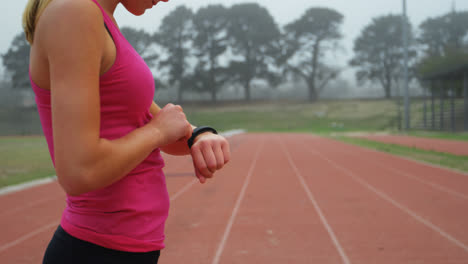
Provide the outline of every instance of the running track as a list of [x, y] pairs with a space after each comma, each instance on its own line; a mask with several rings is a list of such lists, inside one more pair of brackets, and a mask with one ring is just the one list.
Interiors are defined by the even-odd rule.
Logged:
[[461, 155], [468, 156], [468, 141], [449, 140], [428, 138], [409, 136], [383, 135], [368, 135], [359, 137], [380, 142], [400, 145], [419, 148], [421, 149], [454, 154], [455, 155]]
[[[437, 168], [331, 140], [303, 134], [244, 134], [230, 138], [233, 156], [229, 165], [205, 186], [194, 181], [190, 159], [167, 157], [168, 186], [172, 201], [170, 215], [166, 228], [167, 242], [159, 263], [186, 263], [221, 264], [240, 263], [250, 264], [277, 263], [350, 263], [371, 264], [420, 263], [431, 264], [468, 263], [468, 175]], [[59, 220], [64, 204], [64, 195], [56, 182], [0, 197], [0, 263], [40, 263], [43, 252]]]

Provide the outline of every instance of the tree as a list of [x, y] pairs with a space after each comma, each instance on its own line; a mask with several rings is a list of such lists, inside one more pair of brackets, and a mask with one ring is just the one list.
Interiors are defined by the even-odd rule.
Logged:
[[462, 12], [452, 12], [442, 16], [434, 18], [429, 18], [420, 24], [420, 29], [421, 33], [418, 42], [424, 47], [425, 53], [425, 57], [437, 56], [439, 57], [447, 55], [447, 53], [461, 50], [467, 47], [468, 25], [468, 11]]
[[137, 52], [145, 61], [149, 67], [153, 67], [155, 64], [155, 62], [158, 58], [158, 56], [152, 47], [155, 43], [155, 42], [151, 34], [148, 33], [143, 30], [138, 30], [131, 27], [121, 27], [121, 31], [127, 40]]
[[243, 85], [245, 93], [245, 97], [248, 102], [251, 98], [251, 81], [256, 78], [266, 80], [275, 85], [278, 79], [272, 68], [276, 54], [275, 53], [274, 44], [280, 37], [280, 32], [273, 18], [266, 9], [255, 3], [249, 3], [247, 4], [241, 4], [233, 5], [229, 11], [229, 17], [228, 34], [230, 38], [230, 43], [231, 51], [235, 57], [231, 62], [228, 69], [232, 82]]
[[199, 9], [193, 18], [193, 22], [195, 34], [193, 45], [198, 60], [198, 64], [193, 77], [193, 83], [197, 90], [205, 90], [210, 92], [212, 101], [216, 101], [216, 95], [219, 90], [227, 80], [224, 67], [219, 66], [219, 56], [223, 54], [227, 49], [228, 45], [227, 30], [227, 10], [221, 5], [210, 5], [206, 7]]
[[[428, 76], [457, 68], [468, 63], [468, 11], [462, 12], [453, 12], [434, 18], [430, 18], [421, 23], [420, 28], [421, 33], [418, 39], [419, 43], [424, 48], [424, 53], [417, 65], [417, 69], [420, 76]], [[457, 87], [461, 94], [461, 83]]]
[[309, 94], [309, 101], [316, 101], [320, 93], [326, 86], [330, 80], [334, 79], [338, 76], [339, 71], [336, 67], [325, 64], [324, 59], [326, 53], [331, 50], [337, 47], [342, 37], [340, 30], [341, 25], [343, 21], [343, 15], [334, 10], [326, 8], [311, 8], [306, 11], [304, 15], [297, 20], [285, 26], [285, 45], [282, 56], [280, 58], [280, 62], [286, 62], [286, 71], [291, 73], [297, 77], [301, 78], [307, 83]]
[[188, 61], [190, 54], [190, 47], [189, 45], [193, 36], [193, 29], [192, 20], [193, 14], [191, 10], [184, 6], [179, 6], [165, 17], [164, 18], [158, 32], [155, 34], [154, 38], [167, 52], [167, 58], [159, 62], [159, 65], [163, 68], [169, 68], [169, 84], [173, 85], [178, 84], [178, 101], [181, 102], [183, 100], [182, 95], [188, 84], [189, 66]]
[[[349, 64], [359, 69], [356, 74], [356, 79], [361, 83], [368, 81], [373, 82], [378, 82], [384, 90], [386, 98], [390, 98], [393, 85], [398, 81], [401, 71], [402, 62], [404, 57], [404, 52], [402, 43], [402, 17], [398, 15], [388, 15], [379, 17], [373, 19], [372, 22], [363, 29], [360, 35], [354, 42], [354, 57]], [[405, 23], [408, 28], [408, 33], [410, 46], [408, 55], [410, 59], [416, 58], [416, 52], [414, 48], [413, 41], [411, 25], [409, 21]]]
[[18, 88], [22, 89], [30, 87], [28, 74], [30, 47], [23, 33], [18, 33], [14, 38], [12, 42], [10, 47], [6, 53], [2, 55], [3, 63], [7, 72], [10, 76], [13, 88]]

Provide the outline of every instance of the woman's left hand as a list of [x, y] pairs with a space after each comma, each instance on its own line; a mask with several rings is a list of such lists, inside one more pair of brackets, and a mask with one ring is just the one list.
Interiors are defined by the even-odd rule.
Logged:
[[190, 151], [192, 158], [196, 175], [201, 183], [205, 183], [207, 178], [212, 178], [217, 170], [219, 170], [229, 161], [230, 157], [230, 149], [228, 141], [223, 137], [219, 135], [214, 134], [210, 132], [206, 132], [196, 137], [194, 143], [191, 148]]

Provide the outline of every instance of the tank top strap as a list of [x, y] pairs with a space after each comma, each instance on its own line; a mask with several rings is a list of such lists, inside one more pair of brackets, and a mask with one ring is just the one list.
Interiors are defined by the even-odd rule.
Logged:
[[109, 32], [114, 40], [114, 41], [118, 41], [116, 40], [121, 37], [121, 33], [120, 31], [114, 23], [113, 21], [110, 17], [105, 11], [102, 7], [96, 0], [92, 0], [100, 9], [103, 16], [104, 21], [105, 25], [110, 32]]

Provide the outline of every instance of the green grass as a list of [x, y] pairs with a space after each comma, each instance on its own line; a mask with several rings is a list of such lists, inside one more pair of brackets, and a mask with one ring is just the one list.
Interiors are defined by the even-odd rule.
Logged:
[[339, 136], [334, 138], [341, 141], [352, 144], [392, 154], [426, 162], [438, 165], [463, 171], [468, 172], [468, 156], [459, 156], [451, 154], [432, 151], [428, 151], [415, 148], [402, 146], [393, 144], [389, 144], [371, 141], [366, 139]]
[[218, 106], [219, 107], [184, 107], [189, 120], [196, 125], [210, 125], [215, 127], [219, 130], [225, 130], [241, 128], [254, 132], [263, 132], [267, 131], [278, 132], [311, 132], [321, 134], [326, 134], [340, 132], [396, 130], [396, 111], [394, 110], [394, 102], [384, 100], [374, 101], [370, 101], [348, 100], [350, 101], [330, 101], [311, 104], [305, 103], [269, 103], [250, 105]]
[[11, 185], [35, 179], [43, 178], [54, 175], [55, 172], [48, 150], [47, 144], [44, 137], [0, 137], [0, 187]]
[[466, 132], [462, 133], [458, 133], [438, 132], [434, 132], [418, 131], [415, 131], [407, 133], [407, 135], [421, 137], [435, 138], [439, 139], [454, 140], [468, 141], [468, 133]]

